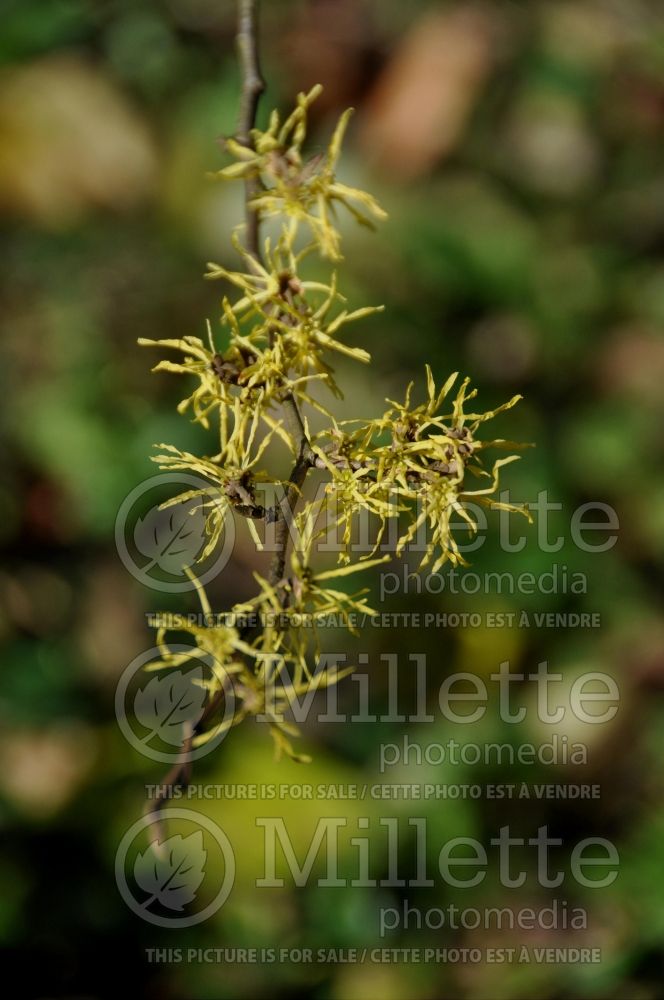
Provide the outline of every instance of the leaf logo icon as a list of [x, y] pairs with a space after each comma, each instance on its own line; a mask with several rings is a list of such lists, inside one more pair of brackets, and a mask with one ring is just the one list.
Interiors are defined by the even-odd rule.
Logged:
[[172, 671], [162, 676], [155, 675], [146, 686], [137, 692], [134, 701], [134, 713], [138, 722], [148, 730], [148, 734], [141, 739], [141, 743], [148, 743], [155, 735], [171, 746], [177, 747], [181, 746], [183, 723], [189, 723], [193, 728], [202, 716], [207, 692], [203, 684], [203, 666], [198, 666], [184, 673], [177, 671]]
[[139, 887], [150, 895], [141, 905], [141, 909], [148, 909], [155, 900], [170, 910], [182, 911], [184, 907], [195, 899], [197, 891], [204, 877], [207, 852], [204, 848], [202, 831], [198, 830], [186, 837], [178, 834], [169, 838], [160, 844], [156, 841], [143, 853], [138, 854], [134, 863], [134, 876]]
[[192, 507], [187, 501], [164, 510], [154, 506], [143, 518], [139, 518], [134, 529], [134, 541], [138, 550], [151, 561], [141, 569], [146, 573], [155, 566], [174, 576], [183, 576], [184, 566], [189, 566], [196, 560], [206, 541], [205, 516], [200, 504]]

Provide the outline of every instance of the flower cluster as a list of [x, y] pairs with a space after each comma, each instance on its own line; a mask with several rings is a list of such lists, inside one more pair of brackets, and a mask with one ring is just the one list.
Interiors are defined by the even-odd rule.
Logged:
[[[504, 509], [531, 518], [525, 505], [500, 503], [491, 497], [499, 488], [499, 468], [518, 459], [516, 454], [494, 461], [489, 472], [482, 464], [481, 453], [487, 449], [513, 449], [521, 446], [503, 439], [481, 440], [476, 435], [481, 424], [515, 405], [521, 397], [515, 396], [497, 409], [480, 413], [466, 412], [465, 404], [476, 396], [476, 390], [468, 391], [469, 379], [463, 381], [447, 413], [440, 410], [459, 376], [453, 373], [437, 392], [431, 368], [426, 365], [427, 397], [425, 403], [411, 406], [413, 382], [407, 387], [404, 403], [393, 402], [383, 416], [367, 423], [356, 421], [341, 422], [321, 432], [315, 443], [320, 463], [330, 472], [329, 492], [336, 506], [336, 523], [343, 526], [343, 542], [350, 543], [354, 515], [363, 510], [378, 516], [380, 524], [376, 545], [380, 544], [387, 520], [405, 511], [409, 515], [407, 525], [397, 541], [396, 551], [399, 555], [417, 535], [423, 525], [428, 526], [429, 536], [421, 567], [433, 562], [432, 571], [437, 572], [446, 560], [466, 564], [452, 533], [451, 523], [454, 513], [464, 520], [473, 533], [478, 528], [467, 505], [474, 503], [493, 509]], [[478, 489], [468, 489], [468, 477], [490, 480], [490, 484]]]
[[326, 153], [305, 160], [301, 152], [307, 133], [307, 115], [309, 107], [321, 92], [322, 88], [316, 85], [308, 94], [299, 93], [296, 108], [282, 124], [276, 110], [272, 114], [266, 131], [252, 130], [250, 149], [231, 138], [226, 141], [226, 149], [236, 161], [212, 176], [225, 180], [254, 177], [260, 181], [262, 190], [251, 202], [251, 207], [263, 217], [276, 216], [285, 218], [291, 235], [302, 222], [308, 227], [323, 256], [336, 260], [340, 259], [340, 237], [334, 222], [337, 206], [343, 206], [362, 224], [373, 227], [373, 220], [385, 220], [386, 214], [370, 194], [341, 183], [336, 179], [336, 169], [344, 137], [352, 110], [346, 111], [340, 118]]
[[[178, 664], [183, 654], [170, 652], [168, 635], [185, 632], [194, 649], [214, 658], [233, 682], [237, 710], [233, 724], [251, 714], [267, 719], [278, 749], [300, 760], [290, 741], [297, 731], [282, 717], [297, 696], [337, 681], [342, 674], [316, 669], [320, 648], [317, 623], [330, 617], [352, 629], [355, 614], [373, 614], [364, 590], [351, 595], [333, 582], [382, 562], [391, 556], [374, 557], [393, 518], [399, 529], [393, 554], [401, 554], [424, 529], [428, 537], [422, 562], [437, 571], [446, 560], [464, 563], [451, 527], [456, 514], [475, 531], [472, 504], [529, 515], [525, 507], [497, 502], [500, 469], [518, 457], [515, 453], [484, 466], [484, 451], [519, 447], [505, 440], [481, 438], [482, 424], [519, 402], [518, 395], [497, 409], [478, 414], [468, 408], [476, 393], [465, 378], [453, 394], [459, 374], [452, 374], [439, 389], [427, 365], [425, 401], [415, 405], [411, 382], [401, 403], [388, 400], [388, 409], [373, 421], [336, 421], [310, 389], [316, 380], [341, 397], [332, 365], [336, 354], [367, 364], [370, 354], [343, 339], [350, 324], [378, 312], [381, 306], [348, 310], [334, 271], [325, 282], [307, 276], [310, 255], [340, 260], [340, 237], [335, 222], [337, 208], [344, 207], [363, 225], [386, 216], [370, 195], [339, 183], [335, 173], [350, 112], [343, 114], [324, 155], [304, 160], [308, 109], [321, 88], [299, 95], [295, 111], [282, 123], [275, 111], [265, 132], [253, 130], [250, 148], [229, 138], [225, 146], [234, 161], [215, 176], [228, 180], [252, 178], [259, 190], [250, 205], [260, 218], [277, 215], [283, 223], [277, 241], [266, 240], [261, 254], [245, 249], [239, 228], [232, 240], [240, 262], [237, 270], [209, 263], [206, 278], [224, 281], [227, 291], [220, 304], [224, 347], [218, 347], [209, 324], [206, 341], [192, 336], [140, 343], [178, 352], [178, 360], [159, 361], [155, 369], [194, 377], [195, 386], [178, 407], [208, 430], [213, 417], [218, 425], [218, 448], [203, 458], [162, 443], [154, 459], [162, 470], [195, 473], [210, 485], [175, 497], [167, 503], [198, 502], [206, 512], [207, 544], [200, 558], [205, 558], [218, 546], [229, 508], [246, 517], [260, 548], [256, 525], [260, 521], [291, 527], [295, 542], [287, 560], [288, 531], [280, 532], [283, 548], [268, 575], [256, 574], [257, 595], [234, 605], [226, 620], [200, 626], [176, 617], [159, 630], [160, 669]], [[365, 514], [376, 520], [375, 547], [370, 554], [354, 560], [351, 543], [357, 519]], [[338, 564], [328, 570], [315, 569], [317, 540], [330, 529], [342, 533]], [[296, 464], [280, 482], [262, 464], [273, 442], [287, 446]], [[301, 490], [308, 470], [314, 467], [327, 474], [325, 490], [313, 501]], [[285, 495], [286, 507], [259, 504], [256, 493], [259, 484], [271, 484]], [[314, 407], [325, 419], [325, 428], [312, 435], [305, 412]], [[203, 742], [211, 730], [207, 724], [194, 738]], [[199, 585], [202, 609], [210, 612], [207, 597]], [[221, 694], [211, 682], [209, 702]]]

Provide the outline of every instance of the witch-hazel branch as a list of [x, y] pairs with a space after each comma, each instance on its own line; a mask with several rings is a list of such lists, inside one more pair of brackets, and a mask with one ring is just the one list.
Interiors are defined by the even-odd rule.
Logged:
[[[267, 216], [281, 223], [278, 239], [247, 247], [245, 226], [236, 229], [232, 241], [238, 256], [237, 270], [210, 263], [206, 278], [225, 282], [218, 340], [209, 326], [206, 340], [194, 337], [140, 342], [170, 352], [154, 369], [185, 376], [195, 383], [177, 408], [207, 429], [216, 424], [215, 441], [209, 456], [198, 456], [162, 443], [153, 459], [162, 470], [193, 473], [209, 483], [209, 488], [182, 493], [168, 503], [198, 499], [205, 509], [208, 541], [200, 558], [206, 558], [220, 542], [225, 518], [232, 510], [247, 518], [260, 548], [255, 522], [278, 521], [277, 552], [268, 574], [256, 574], [257, 594], [214, 618], [202, 588], [197, 584], [206, 623], [192, 626], [186, 616], [162, 616], [159, 621], [160, 670], [181, 663], [181, 653], [171, 652], [170, 636], [186, 633], [193, 650], [212, 656], [232, 682], [236, 709], [229, 726], [255, 715], [268, 722], [277, 750], [302, 761], [291, 744], [298, 731], [282, 717], [296, 697], [339, 680], [340, 673], [318, 669], [320, 624], [330, 620], [352, 629], [357, 615], [373, 613], [363, 590], [353, 595], [337, 587], [334, 581], [384, 562], [390, 555], [376, 556], [388, 524], [397, 518], [396, 555], [404, 553], [424, 529], [427, 539], [422, 563], [437, 571], [445, 562], [464, 563], [452, 526], [455, 514], [476, 530], [469, 503], [530, 516], [525, 506], [497, 501], [501, 469], [518, 458], [515, 453], [483, 465], [485, 451], [520, 447], [502, 439], [483, 440], [482, 425], [519, 401], [519, 395], [494, 410], [481, 413], [467, 409], [477, 392], [454, 373], [438, 388], [427, 364], [424, 402], [413, 403], [413, 383], [407, 387], [403, 403], [387, 400], [388, 408], [372, 421], [336, 420], [311, 388], [316, 381], [341, 398], [333, 367], [335, 354], [366, 364], [371, 356], [351, 340], [357, 321], [381, 311], [381, 306], [347, 310], [336, 270], [323, 282], [312, 277], [310, 263], [315, 258], [342, 262], [337, 212], [347, 210], [360, 223], [370, 225], [387, 217], [373, 197], [338, 181], [337, 170], [350, 111], [341, 116], [324, 155], [306, 158], [307, 115], [321, 88], [298, 96], [296, 108], [284, 121], [273, 111], [266, 131], [252, 129], [247, 144], [229, 138], [225, 146], [233, 161], [214, 176], [221, 180], [246, 182], [257, 227]], [[271, 508], [257, 501], [257, 489], [275, 481], [266, 469], [267, 456], [286, 444], [295, 465], [279, 484], [285, 500]], [[326, 530], [342, 532], [336, 568], [315, 571], [316, 543]], [[357, 518], [368, 515], [375, 520], [377, 532], [374, 551], [356, 559], [351, 546]], [[206, 712], [191, 739], [194, 746], [210, 738], [224, 693], [211, 681]], [[310, 468], [322, 470], [328, 480], [315, 499], [308, 500], [303, 487]], [[312, 434], [307, 415], [312, 408], [324, 419], [324, 428]], [[289, 560], [287, 554], [290, 534], [296, 538]]]

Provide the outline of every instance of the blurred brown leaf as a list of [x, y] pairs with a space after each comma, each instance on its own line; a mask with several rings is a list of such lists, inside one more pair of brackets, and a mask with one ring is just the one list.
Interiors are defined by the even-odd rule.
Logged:
[[486, 7], [465, 3], [446, 11], [432, 10], [421, 17], [396, 50], [366, 103], [361, 126], [360, 141], [366, 156], [383, 170], [402, 179], [411, 179], [424, 174], [456, 147], [491, 67], [498, 27], [495, 17]]
[[92, 729], [80, 722], [63, 721], [42, 730], [17, 728], [5, 731], [0, 739], [0, 786], [4, 794], [24, 813], [37, 817], [47, 817], [63, 808], [73, 797], [84, 782], [95, 763], [97, 747], [96, 737]]
[[[366, 50], [371, 40], [371, 27], [364, 5], [352, 0], [310, 0], [307, 4], [295, 9], [292, 22], [288, 22], [288, 30], [276, 37], [278, 64], [291, 78], [288, 84], [289, 90], [308, 90], [317, 83], [323, 83], [324, 90], [314, 109], [314, 117], [336, 112], [341, 107], [354, 104], [362, 82]], [[283, 16], [279, 12], [278, 19], [283, 23]], [[277, 11], [272, 11], [272, 17], [277, 16]]]
[[98, 69], [74, 56], [57, 56], [4, 71], [0, 88], [0, 209], [10, 214], [24, 216], [50, 227], [66, 225], [78, 218], [91, 206], [121, 209], [136, 203], [149, 192], [156, 168], [156, 156], [149, 130], [121, 93]]

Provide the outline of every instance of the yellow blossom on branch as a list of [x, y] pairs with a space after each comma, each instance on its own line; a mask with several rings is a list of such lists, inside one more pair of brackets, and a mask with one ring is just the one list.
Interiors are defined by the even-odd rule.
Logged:
[[[250, 224], [275, 215], [282, 221], [276, 240], [261, 241], [238, 228], [232, 240], [240, 265], [209, 264], [206, 278], [226, 282], [218, 334], [208, 326], [207, 342], [194, 336], [139, 342], [174, 353], [154, 368], [193, 379], [194, 386], [177, 407], [207, 429], [214, 419], [219, 440], [205, 457], [163, 443], [153, 459], [163, 471], [192, 473], [208, 484], [175, 496], [163, 506], [198, 499], [206, 516], [207, 543], [200, 558], [208, 557], [222, 541], [226, 517], [236, 512], [247, 518], [258, 551], [264, 550], [255, 523], [273, 525], [276, 550], [268, 572], [254, 572], [257, 591], [211, 622], [193, 623], [184, 615], [162, 620], [157, 634], [161, 657], [154, 667], [163, 670], [199, 653], [214, 658], [232, 681], [238, 707], [231, 725], [253, 715], [267, 722], [278, 752], [305, 761], [291, 746], [298, 730], [284, 718], [296, 699], [337, 682], [348, 672], [320, 666], [320, 629], [330, 622], [354, 631], [357, 617], [374, 614], [367, 590], [346, 592], [344, 578], [379, 564], [425, 539], [422, 563], [436, 571], [447, 561], [465, 563], [453, 529], [459, 519], [476, 532], [473, 504], [530, 517], [526, 506], [497, 500], [500, 472], [519, 457], [513, 442], [482, 437], [483, 425], [520, 401], [519, 395], [484, 413], [469, 408], [477, 392], [454, 372], [438, 386], [428, 365], [424, 401], [413, 403], [413, 382], [407, 387], [403, 402], [388, 401], [388, 410], [371, 420], [336, 420], [311, 389], [319, 381], [341, 397], [332, 362], [341, 356], [368, 365], [371, 355], [345, 337], [354, 322], [381, 312], [382, 307], [349, 307], [333, 272], [323, 282], [311, 266], [312, 256], [341, 260], [336, 212], [340, 205], [365, 225], [386, 216], [371, 195], [340, 183], [335, 173], [351, 111], [342, 114], [325, 153], [306, 160], [304, 150], [309, 110], [320, 89], [299, 95], [295, 109], [284, 121], [273, 111], [266, 130], [243, 131], [243, 142], [227, 139], [226, 148], [235, 161], [217, 173], [221, 179], [247, 181]], [[196, 746], [211, 737], [215, 712], [225, 693], [211, 680], [204, 719], [192, 737]], [[318, 540], [329, 531], [340, 534], [336, 566], [325, 570], [316, 567]], [[363, 516], [377, 525], [373, 547], [357, 556], [353, 550], [355, 527]], [[320, 495], [310, 500], [304, 485], [308, 472], [314, 468], [326, 479]], [[283, 502], [269, 507], [258, 502], [258, 487], [283, 491]], [[170, 634], [186, 633], [193, 647], [190, 654], [170, 649]], [[377, 556], [389, 524], [396, 528], [389, 555]], [[201, 586], [190, 572], [207, 619], [212, 610]], [[285, 447], [289, 465], [280, 476], [271, 471]], [[508, 456], [483, 463], [490, 449], [509, 450]], [[317, 409], [318, 428], [312, 433], [308, 413]]]
[[340, 183], [335, 175], [344, 137], [352, 111], [348, 110], [340, 117], [325, 154], [304, 160], [302, 149], [307, 133], [307, 119], [309, 108], [322, 91], [322, 87], [316, 86], [310, 92], [298, 94], [296, 108], [282, 124], [278, 112], [272, 112], [267, 130], [252, 129], [250, 149], [231, 138], [226, 140], [226, 149], [236, 161], [212, 176], [224, 180], [233, 180], [254, 177], [261, 181], [262, 190], [250, 203], [252, 208], [264, 217], [275, 216], [286, 217], [290, 231], [294, 234], [301, 222], [308, 227], [323, 256], [336, 260], [340, 259], [340, 239], [336, 224], [336, 206], [343, 206], [359, 223], [373, 228], [373, 220], [382, 221], [388, 216], [369, 193]]

